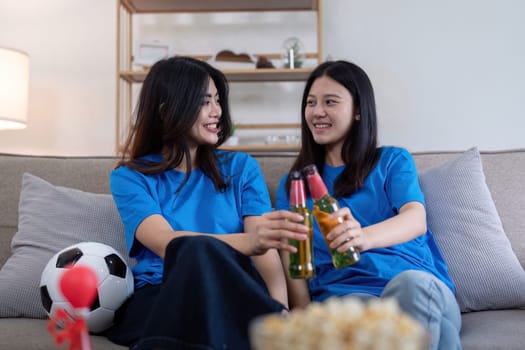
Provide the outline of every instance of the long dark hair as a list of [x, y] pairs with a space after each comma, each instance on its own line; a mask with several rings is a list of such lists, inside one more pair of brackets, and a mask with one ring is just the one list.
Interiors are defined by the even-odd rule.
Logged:
[[[207, 93], [209, 78], [213, 80], [217, 89], [222, 113], [219, 123], [220, 130], [217, 145], [202, 145], [198, 147], [196, 158], [197, 164], [212, 181], [217, 189], [224, 190], [227, 186], [218, 169], [216, 148], [224, 142], [230, 133], [232, 125], [228, 101], [228, 84], [224, 74], [207, 63], [190, 57], [177, 56], [156, 62], [151, 68], [144, 81], [139, 97], [136, 110], [136, 120], [131, 128], [126, 142], [121, 153], [121, 158], [116, 167], [123, 165], [145, 174], [157, 174], [180, 165], [185, 159], [186, 167], [186, 176], [181, 187], [185, 184], [189, 177], [191, 167], [190, 150], [188, 140], [189, 132], [198, 117], [204, 95]], [[156, 163], [144, 161], [141, 157], [152, 154], [163, 154], [163, 162]]]
[[[334, 80], [346, 88], [352, 96], [354, 104], [354, 111], [360, 115], [359, 119], [354, 120], [346, 135], [341, 152], [341, 156], [345, 164], [345, 168], [334, 184], [334, 196], [350, 196], [362, 187], [365, 179], [377, 162], [381, 151], [377, 147], [377, 120], [374, 94], [372, 85], [366, 73], [356, 64], [341, 60], [321, 63], [311, 74], [307, 80], [303, 94], [301, 108], [301, 137], [302, 145], [299, 153], [290, 171], [301, 170], [307, 165], [315, 164], [322, 175], [325, 161], [325, 146], [316, 143], [305, 119], [305, 110], [309, 93], [314, 81], [322, 76], [326, 76]], [[290, 177], [288, 177], [287, 188], [289, 192]]]

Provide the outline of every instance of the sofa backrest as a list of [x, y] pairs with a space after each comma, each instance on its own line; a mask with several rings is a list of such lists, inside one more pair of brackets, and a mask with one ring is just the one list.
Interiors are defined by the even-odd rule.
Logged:
[[[23, 172], [27, 172], [40, 177], [55, 185], [69, 187], [96, 193], [109, 193], [108, 177], [117, 160], [111, 157], [50, 157], [7, 155], [0, 155], [0, 267], [10, 254], [10, 241], [17, 229], [18, 217], [18, 203]], [[506, 232], [521, 263], [525, 267], [525, 220], [523, 216], [525, 205], [525, 183], [520, 175], [525, 174], [525, 149], [509, 151], [482, 152], [482, 159], [485, 176]], [[288, 171], [295, 157], [294, 153], [260, 153], [254, 155], [260, 164], [266, 179], [273, 200], [282, 175]], [[420, 171], [457, 157], [461, 152], [431, 152], [427, 153], [414, 153], [415, 162]]]
[[106, 157], [50, 157], [10, 155], [0, 154], [0, 258], [0, 267], [11, 254], [10, 244], [12, 236], [16, 233], [18, 224], [18, 206], [23, 173], [27, 172], [42, 178], [55, 185], [76, 188], [84, 191], [98, 193], [109, 193], [108, 181], [110, 172], [116, 162], [116, 158]]

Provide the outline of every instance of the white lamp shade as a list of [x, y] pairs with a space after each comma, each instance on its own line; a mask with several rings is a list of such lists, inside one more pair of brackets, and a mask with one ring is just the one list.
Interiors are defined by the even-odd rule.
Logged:
[[0, 129], [20, 129], [26, 127], [29, 74], [29, 57], [26, 53], [19, 51], [0, 47]]

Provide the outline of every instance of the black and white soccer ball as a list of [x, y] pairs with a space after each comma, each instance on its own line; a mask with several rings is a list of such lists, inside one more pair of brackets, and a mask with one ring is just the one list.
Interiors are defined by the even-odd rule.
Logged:
[[43, 270], [40, 282], [40, 292], [43, 305], [48, 315], [52, 316], [57, 308], [62, 308], [71, 313], [72, 308], [60, 291], [59, 283], [60, 277], [68, 265], [81, 265], [90, 267], [95, 271], [98, 278], [97, 296], [91, 306], [86, 318], [87, 325], [90, 332], [97, 333], [104, 331], [113, 324], [114, 316], [117, 309], [133, 294], [134, 288], [132, 273], [126, 262], [116, 250], [108, 245], [96, 242], [82, 242], [68, 247], [55, 254], [49, 261]]

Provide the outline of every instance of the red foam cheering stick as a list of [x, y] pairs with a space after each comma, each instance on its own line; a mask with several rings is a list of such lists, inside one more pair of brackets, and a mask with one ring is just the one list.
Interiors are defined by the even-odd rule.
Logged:
[[60, 289], [65, 298], [66, 298], [75, 309], [82, 308], [89, 308], [96, 296], [97, 291], [98, 279], [96, 274], [90, 267], [79, 265], [68, 269], [63, 273], [59, 283]]
[[55, 337], [55, 341], [58, 346], [66, 340], [70, 341], [68, 350], [91, 350], [90, 342], [85, 319], [87, 313], [97, 294], [98, 278], [95, 272], [90, 267], [80, 265], [67, 268], [62, 274], [59, 281], [59, 286], [62, 293], [74, 309], [74, 314], [70, 315], [63, 309], [58, 309], [56, 313], [50, 319], [48, 325], [48, 331]]

